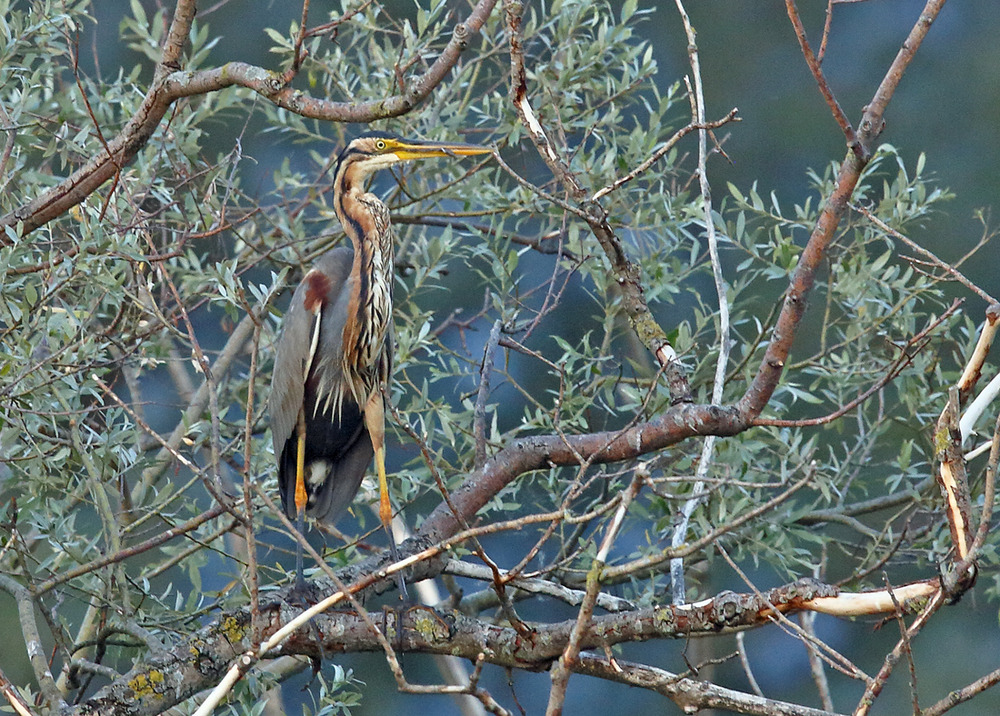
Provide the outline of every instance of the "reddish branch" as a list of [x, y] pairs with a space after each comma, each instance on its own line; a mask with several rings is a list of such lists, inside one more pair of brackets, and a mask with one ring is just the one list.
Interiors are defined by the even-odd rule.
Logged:
[[905, 71], [946, 0], [929, 0], [864, 112], [857, 135], [860, 151], [849, 151], [839, 170], [834, 190], [824, 206], [816, 225], [793, 273], [765, 356], [752, 383], [738, 404], [738, 411], [748, 419], [756, 418], [766, 406], [778, 384], [806, 308], [807, 299], [831, 241], [848, 207], [848, 203], [872, 152], [873, 147], [884, 126], [883, 115]]
[[421, 526], [420, 535], [434, 541], [448, 537], [460, 529], [460, 519], [471, 520], [479, 510], [508, 484], [522, 474], [554, 465], [578, 465], [581, 458], [596, 464], [627, 460], [674, 445], [684, 439], [698, 435], [733, 436], [748, 428], [748, 423], [735, 408], [707, 405], [681, 404], [650, 420], [619, 432], [603, 432], [575, 435], [551, 435], [522, 438], [509, 443], [466, 479], [451, 495], [452, 501], [460, 511], [460, 516], [453, 515], [445, 505], [439, 505]]

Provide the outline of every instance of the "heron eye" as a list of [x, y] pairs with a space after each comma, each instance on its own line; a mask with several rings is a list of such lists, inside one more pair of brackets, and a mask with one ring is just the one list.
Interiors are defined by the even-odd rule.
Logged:
[[376, 143], [376, 147], [378, 150], [382, 150], [386, 148], [386, 142], [382, 140], [378, 140]]

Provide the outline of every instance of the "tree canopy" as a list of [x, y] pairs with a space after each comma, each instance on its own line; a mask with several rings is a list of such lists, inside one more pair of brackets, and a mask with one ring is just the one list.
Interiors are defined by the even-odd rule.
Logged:
[[[915, 162], [883, 138], [886, 112], [945, 1], [927, 0], [861, 107], [842, 106], [822, 67], [837, 38], [786, 0], [788, 22], [845, 152], [801, 174], [808, 199], [789, 206], [769, 186], [714, 183], [742, 116], [737, 108], [707, 109], [699, 39], [681, 0], [669, 5], [690, 66], [665, 79], [638, 2], [473, 0], [402, 3], [361, 0], [296, 5], [294, 21], [255, 8], [236, 30], [266, 56], [220, 50], [220, 25], [232, 3], [132, 2], [111, 12], [86, 0], [0, 1], [0, 497], [0, 599], [11, 645], [0, 656], [0, 689], [20, 714], [279, 713], [304, 696], [281, 685], [309, 668], [309, 713], [388, 711], [385, 689], [399, 690], [408, 712], [437, 697], [462, 714], [585, 711], [597, 684], [615, 683], [617, 700], [752, 714], [943, 713], [968, 700], [989, 704], [995, 664], [971, 662], [948, 684], [926, 678], [935, 647], [920, 638], [925, 624], [968, 608], [967, 590], [995, 599], [993, 504], [999, 445], [988, 356], [1000, 313], [994, 294], [964, 276], [963, 267], [992, 236], [961, 240], [963, 260], [941, 260], [921, 239], [929, 218], [950, 196], [920, 153]], [[389, 205], [395, 234], [395, 369], [387, 389], [388, 463], [402, 544], [394, 563], [369, 505], [377, 486], [367, 481], [347, 518], [300, 534], [280, 511], [266, 406], [276, 338], [291, 289], [317, 256], [346, 240], [333, 211], [330, 173], [339, 149], [366, 124], [416, 138], [492, 145], [492, 156], [402, 166], [371, 187]], [[289, 598], [295, 541], [305, 545], [315, 604]], [[753, 674], [778, 658], [785, 679], [761, 686]], [[413, 586], [418, 605], [399, 601], [396, 573]], [[369, 652], [378, 660], [346, 662], [343, 655]]]

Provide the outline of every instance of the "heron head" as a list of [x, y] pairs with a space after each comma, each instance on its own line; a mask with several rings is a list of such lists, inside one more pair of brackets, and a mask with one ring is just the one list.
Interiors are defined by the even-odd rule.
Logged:
[[417, 159], [437, 157], [456, 157], [489, 154], [493, 150], [483, 146], [461, 143], [424, 141], [404, 139], [388, 132], [372, 131], [361, 135], [350, 142], [341, 153], [338, 164], [349, 163], [368, 175], [380, 169], [399, 163]]

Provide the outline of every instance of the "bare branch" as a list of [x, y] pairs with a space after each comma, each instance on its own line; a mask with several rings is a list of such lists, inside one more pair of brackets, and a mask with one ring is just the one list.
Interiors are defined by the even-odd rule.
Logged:
[[997, 685], [1000, 681], [1000, 669], [996, 669], [964, 687], [950, 691], [948, 695], [921, 712], [921, 716], [940, 716], [962, 703], [969, 701], [979, 694]]
[[684, 713], [692, 713], [705, 709], [723, 709], [737, 713], [764, 716], [839, 716], [834, 712], [816, 709], [792, 703], [779, 701], [724, 688], [703, 680], [683, 677], [655, 667], [615, 659], [617, 669], [605, 659], [584, 653], [575, 668], [577, 672], [657, 692], [672, 700]]
[[948, 318], [956, 313], [961, 305], [961, 301], [955, 300], [950, 307], [921, 331], [909, 339], [886, 370], [883, 376], [855, 398], [849, 401], [831, 413], [821, 417], [796, 419], [757, 418], [753, 420], [753, 425], [785, 427], [805, 427], [826, 424], [842, 417], [858, 406], [864, 403], [873, 395], [897, 378], [911, 363], [914, 355], [924, 348], [929, 336]]
[[[698, 133], [698, 176], [705, 230], [719, 310], [718, 347], [711, 399], [713, 404], [720, 404], [723, 398], [726, 373], [730, 352], [730, 314], [726, 282], [722, 270], [714, 221], [711, 191], [707, 174], [707, 129], [700, 129]], [[715, 446], [715, 436], [710, 435], [705, 438], [696, 472], [697, 479], [691, 490], [691, 496], [682, 507], [680, 519], [674, 527], [670, 545], [676, 549], [686, 541], [690, 519], [707, 492], [703, 478], [709, 474], [712, 465]], [[685, 77], [694, 123], [703, 124], [705, 116], [705, 103], [696, 35], [682, 0], [675, 0], [686, 34], [691, 78]], [[671, 586], [674, 603], [682, 603], [686, 597], [686, 587], [683, 560], [675, 557], [671, 562]]]
[[11, 682], [1, 670], [0, 672], [0, 691], [7, 700], [10, 706], [18, 716], [34, 716], [29, 704], [23, 699]]
[[900, 232], [894, 229], [879, 218], [867, 208], [853, 203], [850, 207], [860, 213], [881, 230], [893, 238], [901, 241], [911, 248], [927, 258], [936, 266], [950, 275], [969, 290], [992, 306], [998, 303], [997, 299], [971, 281], [954, 266], [942, 260], [930, 251]]
[[[545, 594], [573, 606], [580, 605], [585, 595], [583, 591], [571, 589], [547, 580], [515, 577], [505, 581], [507, 585], [517, 590], [533, 594]], [[488, 581], [493, 579], [492, 571], [486, 567], [456, 560], [449, 560], [442, 573]], [[610, 612], [630, 611], [636, 608], [632, 602], [600, 591], [597, 596], [596, 606]], [[507, 576], [508, 572], [502, 572], [503, 577]]]
[[923, 627], [929, 619], [945, 602], [945, 595], [944, 590], [938, 589], [930, 597], [926, 605], [918, 616], [906, 630], [892, 651], [885, 657], [882, 668], [867, 686], [864, 694], [853, 712], [854, 716], [866, 716], [869, 712], [872, 705], [879, 694], [906, 646]]
[[[858, 152], [864, 151], [859, 144], [853, 128], [835, 97], [826, 79], [821, 67], [821, 60], [816, 57], [809, 43], [794, 0], [786, 0], [786, 11], [794, 29], [806, 62], [816, 81], [818, 87], [829, 107], [835, 120], [840, 127], [846, 138], [848, 147], [853, 151]], [[832, 10], [828, 6], [827, 17], [827, 25], [824, 29], [823, 41], [821, 45], [821, 56], [825, 47]]]
[[697, 130], [704, 131], [721, 127], [728, 123], [741, 121], [737, 108], [733, 108], [725, 117], [709, 122], [697, 119], [676, 132], [648, 158], [631, 171], [599, 190], [591, 197], [591, 201], [596, 201], [612, 192], [646, 172], [657, 162], [672, 150], [679, 140], [688, 134]]
[[558, 660], [551, 670], [551, 680], [552, 684], [546, 712], [547, 716], [556, 716], [562, 713], [571, 672], [580, 655], [581, 642], [589, 632], [594, 608], [601, 589], [601, 577], [612, 545], [616, 539], [623, 520], [633, 500], [641, 489], [644, 482], [649, 477], [645, 466], [640, 466], [636, 470], [632, 481], [607, 528], [601, 545], [587, 575], [586, 590], [568, 640]]
[[42, 696], [50, 709], [64, 709], [68, 706], [62, 694], [58, 689], [46, 659], [42, 639], [35, 612], [36, 608], [35, 597], [29, 590], [20, 585], [13, 577], [0, 573], [0, 590], [7, 592], [15, 600], [22, 634], [27, 648], [27, 655]]

